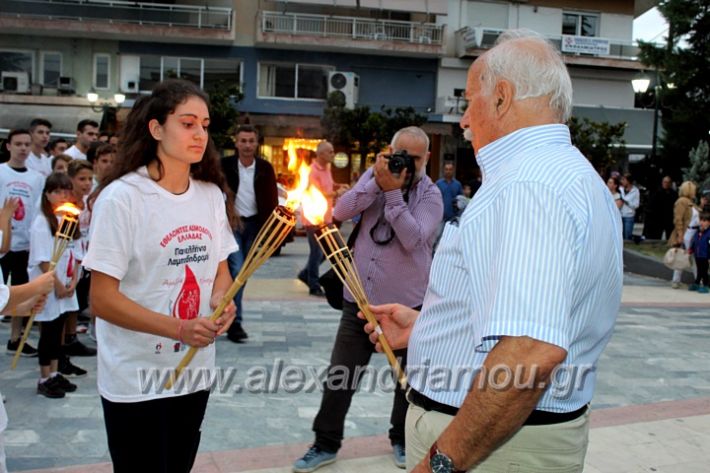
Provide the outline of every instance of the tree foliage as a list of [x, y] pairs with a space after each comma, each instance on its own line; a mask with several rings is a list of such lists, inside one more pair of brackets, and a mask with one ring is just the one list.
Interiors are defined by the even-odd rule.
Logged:
[[581, 120], [573, 116], [568, 123], [570, 130], [572, 142], [601, 174], [606, 174], [610, 169], [615, 167], [620, 158], [626, 155], [625, 141], [623, 137], [626, 126], [625, 122], [613, 124], [606, 122], [595, 122], [585, 117]]
[[328, 96], [321, 122], [326, 138], [337, 147], [346, 148], [354, 152], [359, 153], [362, 158], [360, 164], [360, 171], [364, 171], [366, 167], [365, 157], [371, 153], [376, 153], [383, 149], [397, 130], [407, 126], [419, 126], [426, 122], [426, 117], [417, 113], [412, 107], [390, 109], [383, 106], [379, 112], [372, 112], [368, 106], [358, 106], [353, 109], [345, 109], [345, 101], [341, 94], [332, 93]]
[[243, 93], [238, 83], [234, 82], [218, 81], [208, 92], [210, 100], [210, 135], [218, 150], [233, 148], [234, 144], [233, 139], [233, 133], [239, 113], [237, 109], [237, 104], [243, 97]]
[[689, 158], [690, 163], [690, 167], [686, 168], [683, 168], [683, 180], [697, 183], [700, 189], [710, 189], [710, 170], [709, 147], [707, 141], [700, 141], [696, 147], [691, 150]]
[[702, 140], [706, 142], [710, 128], [710, 57], [710, 0], [664, 0], [657, 7], [669, 23], [669, 31], [665, 46], [658, 46], [652, 43], [639, 42], [641, 50], [640, 57], [642, 63], [658, 71], [661, 89], [658, 99], [662, 114], [661, 121], [664, 131], [659, 141], [661, 148], [656, 165], [664, 173], [679, 178], [683, 166], [687, 165], [691, 147]]

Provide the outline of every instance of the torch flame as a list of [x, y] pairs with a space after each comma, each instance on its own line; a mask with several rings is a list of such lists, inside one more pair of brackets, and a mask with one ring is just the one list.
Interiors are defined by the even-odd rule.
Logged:
[[328, 202], [325, 196], [314, 186], [310, 186], [304, 194], [302, 198], [303, 212], [307, 220], [313, 225], [322, 225], [328, 208]]
[[70, 214], [74, 216], [78, 216], [81, 212], [79, 208], [73, 204], [68, 202], [61, 205], [54, 210], [54, 214]]
[[309, 180], [310, 168], [306, 164], [302, 162], [299, 169], [299, 176], [295, 188], [287, 192], [288, 196], [287, 197], [286, 207], [293, 211], [301, 202], [304, 194], [309, 184]]
[[288, 170], [291, 172], [295, 172], [298, 164], [298, 160], [295, 143], [293, 141], [289, 141], [287, 148], [287, 153], [289, 158], [288, 165]]

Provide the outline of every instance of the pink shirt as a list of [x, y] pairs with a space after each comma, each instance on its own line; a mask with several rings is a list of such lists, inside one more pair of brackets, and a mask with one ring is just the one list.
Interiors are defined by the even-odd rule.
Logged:
[[[324, 219], [324, 223], [328, 224], [332, 223], [333, 202], [333, 198], [325, 194], [332, 194], [334, 190], [334, 183], [329, 164], [322, 166], [314, 159], [311, 164], [309, 178], [310, 183], [316, 187], [325, 195], [328, 202], [328, 207]], [[304, 217], [305, 224], [310, 224], [306, 218]]]

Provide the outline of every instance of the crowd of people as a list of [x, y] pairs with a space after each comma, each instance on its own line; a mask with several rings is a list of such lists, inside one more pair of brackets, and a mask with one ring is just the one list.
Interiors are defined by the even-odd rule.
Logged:
[[[355, 264], [380, 327], [367, 323], [347, 288], [318, 412], [313, 422], [314, 444], [293, 464], [293, 472], [308, 473], [335, 461], [343, 440], [345, 419], [360, 378], [373, 353], [382, 349], [376, 337], [382, 331], [409, 374], [409, 387], [394, 390], [389, 436], [395, 465], [415, 472], [508, 471], [582, 471], [587, 448], [590, 408], [596, 377], [596, 364], [612, 333], [621, 300], [623, 274], [622, 238], [631, 239], [640, 196], [631, 175], [611, 175], [606, 184], [571, 142], [567, 123], [572, 107], [572, 84], [563, 61], [550, 43], [529, 31], [509, 31], [470, 66], [466, 86], [467, 109], [460, 124], [475, 151], [483, 178], [463, 185], [455, 179], [454, 163], [443, 163], [444, 176], [435, 183], [426, 175], [430, 140], [422, 129], [411, 125], [398, 131], [376, 161], [352, 186], [336, 184], [332, 178], [333, 144], [321, 141], [311, 164], [309, 180], [328, 200], [325, 222], [357, 221], [350, 243]], [[88, 308], [95, 322], [98, 357], [98, 387], [114, 471], [190, 472], [200, 443], [201, 427], [209, 396], [208, 377], [197, 383], [142, 389], [137, 374], [141, 369], [173, 370], [190, 347], [199, 348], [189, 370], [215, 369], [215, 338], [223, 334], [236, 343], [247, 342], [241, 289], [216, 321], [208, 317], [226, 293], [262, 226], [279, 202], [279, 186], [271, 163], [258, 154], [258, 129], [245, 124], [235, 131], [235, 156], [220, 157], [209, 136], [209, 98], [191, 82], [169, 79], [135, 102], [119, 138], [101, 133], [95, 121], [79, 121], [74, 145], [51, 139], [51, 123], [41, 118], [7, 136], [8, 161], [0, 166], [1, 263], [6, 285], [0, 285], [0, 305], [10, 317], [36, 311], [41, 326], [38, 350], [25, 344], [24, 356], [39, 356], [38, 394], [57, 399], [78, 388], [67, 378], [87, 373], [70, 361], [70, 356], [97, 354], [77, 339], [77, 315]], [[696, 185], [683, 182], [673, 206], [673, 226], [663, 217], [647, 230], [695, 253], [699, 275], [693, 288], [706, 293], [710, 214], [695, 204]], [[80, 226], [55, 270], [49, 268], [51, 242], [57, 227], [56, 205], [70, 201], [80, 209]], [[318, 269], [323, 257], [315, 240], [316, 227], [306, 221], [310, 256], [297, 276], [315, 297], [323, 296]], [[430, 366], [461, 374], [451, 386], [428, 374]], [[668, 213], [672, 182], [665, 180], [655, 206]], [[8, 350], [17, 350], [23, 319], [13, 317]], [[393, 156], [407, 156], [412, 167], [393, 171], [389, 164]], [[0, 408], [0, 452], [5, 419]], [[501, 377], [515, 372], [515, 385]]]

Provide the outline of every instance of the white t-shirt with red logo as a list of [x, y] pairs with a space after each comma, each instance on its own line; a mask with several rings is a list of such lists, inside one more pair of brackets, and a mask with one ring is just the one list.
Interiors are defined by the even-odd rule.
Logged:
[[[39, 265], [44, 262], [50, 263], [52, 256], [55, 238], [52, 233], [48, 222], [44, 214], [40, 212], [34, 219], [30, 233], [30, 252], [28, 266], [29, 276], [31, 280], [41, 275], [43, 272]], [[70, 283], [74, 274], [79, 271], [83, 253], [81, 246], [81, 239], [69, 241], [55, 268], [56, 277], [66, 286]], [[64, 312], [75, 311], [79, 309], [76, 291], [71, 296], [58, 299], [53, 291], [51, 291], [42, 311], [35, 316], [36, 321], [53, 321]]]
[[17, 171], [4, 162], [0, 167], [0, 206], [9, 197], [20, 197], [20, 202], [12, 218], [11, 251], [27, 251], [30, 245], [29, 238], [30, 227], [39, 210], [40, 202], [45, 180], [43, 176], [35, 171], [27, 169], [23, 172]]
[[[209, 303], [219, 263], [238, 249], [227, 220], [223, 193], [215, 185], [191, 179], [188, 191], [177, 196], [164, 189], [147, 176], [147, 168], [143, 167], [112, 183], [102, 191], [93, 208], [90, 233], [90, 246], [83, 263], [88, 270], [100, 272], [119, 280], [119, 291], [142, 306], [166, 316], [186, 319], [211, 316]], [[215, 359], [214, 344], [199, 350], [179, 383], [171, 390], [162, 389], [163, 382], [180, 361], [188, 348], [175, 339], [125, 329], [104, 320], [98, 316], [96, 324], [98, 352], [98, 388], [100, 395], [113, 402], [136, 402], [185, 394], [211, 388], [207, 373], [214, 369]]]
[[49, 176], [52, 172], [52, 167], [51, 165], [52, 159], [48, 154], [42, 153], [39, 157], [32, 152], [30, 152], [27, 159], [25, 164], [27, 168], [35, 171], [41, 174], [45, 178]]

